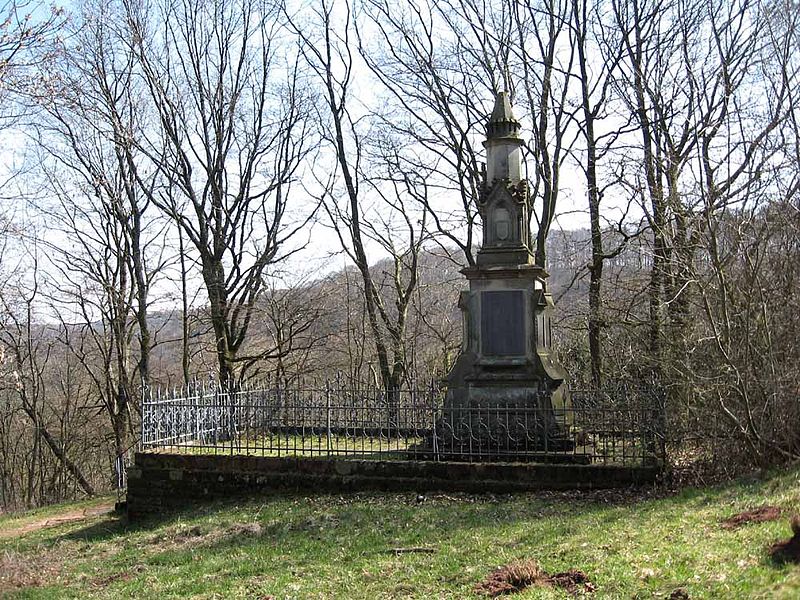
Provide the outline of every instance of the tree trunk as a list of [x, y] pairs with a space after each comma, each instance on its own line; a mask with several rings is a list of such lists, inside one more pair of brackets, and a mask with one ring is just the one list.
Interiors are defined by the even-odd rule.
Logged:
[[210, 315], [215, 336], [218, 367], [218, 378], [220, 385], [226, 388], [235, 385], [235, 365], [236, 349], [231, 346], [231, 342], [228, 332], [228, 316], [224, 267], [221, 262], [212, 258], [206, 258], [203, 265], [203, 276], [205, 285], [209, 295]]
[[182, 311], [181, 317], [182, 335], [182, 354], [181, 361], [184, 385], [188, 385], [190, 380], [189, 347], [188, 302], [187, 277], [187, 273], [185, 257], [185, 250], [183, 236], [183, 229], [178, 227], [179, 252], [181, 276], [181, 289]]

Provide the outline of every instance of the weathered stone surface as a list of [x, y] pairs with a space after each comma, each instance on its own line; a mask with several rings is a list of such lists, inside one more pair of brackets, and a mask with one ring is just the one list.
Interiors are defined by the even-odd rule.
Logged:
[[482, 354], [489, 356], [522, 356], [526, 353], [525, 334], [526, 329], [524, 298], [522, 290], [499, 290], [495, 291], [484, 291], [481, 295], [481, 326]]
[[[136, 453], [135, 466], [129, 469], [127, 503], [129, 517], [134, 520], [143, 516], [186, 507], [206, 499], [237, 498], [282, 490], [329, 491], [389, 490], [394, 491], [462, 491], [476, 493], [518, 492], [542, 489], [564, 489], [617, 487], [654, 482], [660, 473], [658, 468], [648, 467], [628, 468], [603, 465], [504, 463], [481, 463], [418, 461], [382, 461], [311, 458], [289, 458], [233, 456], [214, 456]], [[178, 470], [183, 474], [179, 480], [170, 475]], [[130, 476], [135, 469], [138, 473], [137, 477]]]

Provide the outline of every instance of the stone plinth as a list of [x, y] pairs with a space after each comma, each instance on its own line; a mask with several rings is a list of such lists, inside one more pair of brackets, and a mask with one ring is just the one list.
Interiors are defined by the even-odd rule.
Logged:
[[448, 377], [448, 390], [444, 413], [436, 432], [446, 445], [470, 438], [476, 443], [504, 448], [568, 450], [572, 447], [567, 435], [570, 420], [566, 373], [551, 355], [551, 316], [554, 309], [551, 296], [543, 289], [544, 269], [531, 265], [515, 267], [464, 269], [471, 288], [461, 293], [460, 301], [463, 323], [462, 351]]

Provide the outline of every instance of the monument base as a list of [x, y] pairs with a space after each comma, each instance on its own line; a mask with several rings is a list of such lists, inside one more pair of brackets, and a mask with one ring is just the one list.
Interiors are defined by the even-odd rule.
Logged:
[[545, 385], [528, 381], [526, 385], [511, 381], [490, 383], [483, 381], [468, 384], [464, 387], [452, 387], [448, 391], [442, 415], [436, 426], [436, 436], [440, 451], [454, 453], [512, 455], [571, 452], [576, 447], [570, 433], [570, 417], [562, 390], [551, 390]]

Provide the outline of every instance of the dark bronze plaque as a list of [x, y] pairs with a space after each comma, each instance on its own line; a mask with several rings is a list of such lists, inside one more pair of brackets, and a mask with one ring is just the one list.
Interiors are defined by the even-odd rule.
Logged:
[[488, 356], [517, 356], [525, 354], [525, 316], [523, 291], [487, 291], [481, 293], [481, 328], [482, 354]]

